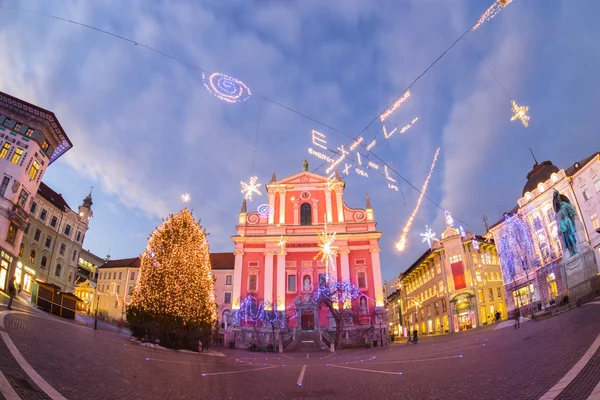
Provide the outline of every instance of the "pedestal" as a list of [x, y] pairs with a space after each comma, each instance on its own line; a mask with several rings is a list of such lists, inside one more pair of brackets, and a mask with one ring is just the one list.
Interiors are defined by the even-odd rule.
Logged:
[[586, 251], [580, 252], [568, 258], [563, 258], [561, 261], [561, 268], [564, 272], [566, 276], [566, 286], [568, 287], [570, 299], [574, 300], [587, 295], [592, 291], [592, 279], [597, 275], [597, 268], [595, 262], [594, 253], [591, 249]]

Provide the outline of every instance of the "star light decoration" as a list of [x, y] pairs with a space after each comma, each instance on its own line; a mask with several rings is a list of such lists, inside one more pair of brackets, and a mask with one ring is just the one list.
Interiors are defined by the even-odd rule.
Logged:
[[282, 235], [281, 235], [279, 240], [276, 245], [276, 246], [278, 249], [277, 254], [282, 255], [285, 253], [286, 243], [287, 243], [284, 239]]
[[423, 238], [422, 241], [423, 242], [427, 241], [428, 245], [431, 246], [431, 242], [436, 240], [436, 233], [434, 232], [432, 232], [431, 228], [429, 228], [426, 224], [426, 229], [425, 233], [422, 233], [419, 235]]
[[242, 188], [241, 193], [244, 193], [244, 199], [252, 201], [252, 197], [253, 193], [255, 193], [261, 196], [261, 192], [257, 188], [261, 185], [258, 183], [258, 179], [256, 176], [252, 176], [249, 181], [248, 183], [241, 181]]
[[513, 121], [517, 119], [521, 120], [522, 124], [526, 127], [528, 127], [529, 123], [530, 117], [527, 113], [529, 108], [528, 106], [518, 106], [518, 105], [513, 99], [512, 104], [512, 112], [514, 113], [512, 117], [511, 116], [511, 121]]
[[188, 193], [184, 193], [186, 194], [181, 195], [181, 199], [184, 203], [188, 203], [191, 199], [191, 195]]
[[326, 222], [324, 231], [318, 231], [318, 233], [320, 240], [318, 244], [320, 251], [315, 255], [314, 259], [319, 259], [326, 262], [326, 276], [330, 276], [329, 265], [334, 265], [333, 260], [334, 255], [335, 257], [337, 247], [333, 246], [336, 236], [336, 232], [329, 234]]

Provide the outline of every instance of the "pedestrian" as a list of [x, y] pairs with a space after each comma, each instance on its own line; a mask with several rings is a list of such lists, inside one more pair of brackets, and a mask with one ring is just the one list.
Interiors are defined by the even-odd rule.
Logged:
[[497, 324], [499, 322], [501, 317], [501, 313], [498, 311], [496, 311], [495, 316], [495, 320]]
[[517, 309], [515, 309], [515, 329], [520, 328], [520, 311], [517, 307]]
[[198, 342], [199, 353], [202, 353], [203, 351], [202, 341], [201, 338]]
[[415, 330], [413, 332], [413, 343], [416, 344], [418, 343], [418, 332], [419, 331]]
[[8, 289], [9, 293], [9, 300], [7, 308], [8, 310], [12, 310], [11, 306], [14, 298], [17, 294], [17, 289], [15, 283], [16, 278], [17, 277], [13, 276], [9, 279]]

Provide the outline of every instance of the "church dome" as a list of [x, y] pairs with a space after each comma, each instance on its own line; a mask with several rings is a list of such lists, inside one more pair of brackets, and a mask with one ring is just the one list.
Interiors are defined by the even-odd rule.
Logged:
[[540, 183], [543, 183], [550, 179], [552, 174], [560, 172], [558, 167], [557, 167], [549, 161], [544, 161], [539, 164], [537, 163], [534, 165], [532, 170], [528, 173], [527, 177], [527, 181], [522, 191], [523, 197], [527, 192], [531, 192], [537, 188]]

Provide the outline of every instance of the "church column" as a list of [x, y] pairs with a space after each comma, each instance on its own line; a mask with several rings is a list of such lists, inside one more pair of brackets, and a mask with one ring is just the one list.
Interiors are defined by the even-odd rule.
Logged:
[[327, 222], [329, 223], [333, 222], [332, 213], [332, 203], [331, 192], [330, 188], [325, 190], [326, 202], [326, 210]]
[[279, 193], [279, 208], [280, 212], [279, 219], [279, 224], [285, 224], [286, 200], [285, 202], [285, 199], [286, 191], [284, 190], [280, 190]]
[[341, 186], [336, 192], [336, 200], [338, 215], [338, 221], [340, 222], [344, 222], [344, 208], [342, 195]]
[[274, 252], [270, 251], [267, 251], [264, 253], [265, 257], [265, 262], [264, 285], [264, 289], [263, 298], [266, 304], [272, 304], [273, 302], [273, 258]]
[[[270, 207], [270, 209], [274, 211], [270, 213], [269, 212], [268, 220], [268, 224], [274, 224], [274, 220], [275, 202], [275, 193], [273, 190], [269, 189], [268, 194], [268, 203]], [[281, 208], [281, 203], [280, 206]]]
[[378, 247], [370, 248], [371, 257], [371, 261], [373, 274], [373, 283], [375, 291], [376, 306], [380, 307], [384, 306], [384, 302], [382, 286], [380, 259], [379, 254], [380, 250]]
[[349, 256], [350, 250], [346, 248], [342, 248], [340, 251], [341, 267], [341, 277], [342, 281], [346, 281], [350, 280]]
[[282, 251], [277, 254], [277, 300], [277, 311], [285, 311], [286, 307], [286, 279], [285, 274], [286, 252]]
[[314, 224], [318, 224], [318, 215], [319, 217], [318, 210], [318, 206], [319, 200], [315, 199], [312, 199], [312, 223]]
[[234, 268], [232, 303], [232, 309], [239, 309], [241, 301], [241, 294], [243, 258], [244, 253], [243, 250], [236, 250], [234, 253], [235, 257]]

